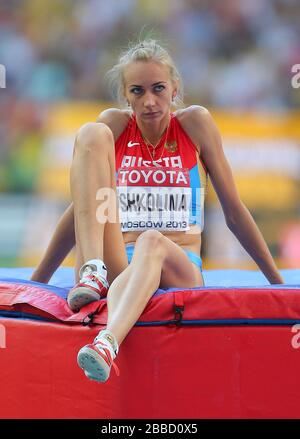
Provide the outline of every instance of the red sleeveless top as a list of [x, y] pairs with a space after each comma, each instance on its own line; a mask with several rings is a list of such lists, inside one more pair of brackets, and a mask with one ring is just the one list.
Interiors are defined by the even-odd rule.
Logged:
[[182, 231], [189, 230], [191, 224], [199, 224], [203, 230], [203, 214], [205, 193], [207, 181], [207, 172], [199, 157], [197, 149], [190, 138], [181, 126], [175, 115], [172, 112], [169, 126], [156, 148], [154, 159], [151, 155], [152, 147], [146, 144], [137, 125], [135, 115], [131, 117], [126, 128], [118, 139], [115, 146], [117, 190], [118, 194], [120, 219], [122, 231], [135, 231], [151, 229], [170, 231]]

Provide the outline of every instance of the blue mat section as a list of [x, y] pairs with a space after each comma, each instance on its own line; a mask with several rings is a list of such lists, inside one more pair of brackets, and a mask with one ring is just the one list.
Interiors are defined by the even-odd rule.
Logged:
[[[205, 282], [205, 287], [260, 287], [262, 286], [274, 288], [274, 285], [270, 285], [262, 273], [258, 271], [242, 270], [204, 270], [203, 274]], [[74, 284], [74, 272], [73, 268], [65, 267], [61, 267], [55, 272], [48, 285], [42, 284], [44, 288], [48, 288], [60, 296], [65, 297], [65, 291], [71, 288]], [[27, 267], [25, 268], [0, 268], [0, 280], [4, 281], [19, 282], [26, 283], [29, 279], [34, 269]], [[300, 289], [300, 269], [286, 269], [280, 271], [286, 284], [284, 286], [279, 284], [278, 288], [299, 287]]]
[[[300, 294], [300, 270], [280, 270], [285, 281], [285, 285], [270, 285], [260, 271], [238, 270], [218, 270], [204, 271], [205, 288], [209, 289], [220, 288], [245, 288], [253, 287], [276, 288], [280, 289], [299, 288], [299, 296]], [[0, 281], [32, 285], [36, 286], [40, 285], [45, 289], [50, 291], [54, 294], [66, 299], [69, 289], [74, 285], [74, 269], [63, 267], [58, 269], [48, 284], [42, 284], [35, 282], [29, 280], [34, 268], [0, 268]], [[222, 320], [212, 320], [180, 321], [184, 325], [190, 325], [194, 324], [207, 326], [208, 325], [261, 325], [265, 324], [270, 325], [290, 325], [299, 324], [300, 320], [280, 319], [254, 319]], [[27, 313], [1, 310], [0, 317], [7, 317], [36, 320], [49, 321], [49, 319]], [[137, 325], [145, 326], [164, 325], [168, 323], [155, 321], [146, 323], [140, 322]], [[159, 289], [155, 294], [156, 296], [179, 289], [175, 288], [166, 290]], [[192, 289], [201, 291], [204, 287]]]
[[[54, 291], [52, 287], [56, 287], [70, 289], [74, 284], [74, 269], [67, 267], [60, 267], [55, 273], [50, 280], [49, 285], [41, 284], [44, 288], [48, 286], [50, 287], [51, 291]], [[23, 281], [21, 282], [27, 281], [31, 283], [34, 283], [29, 281], [30, 277], [34, 270], [34, 268], [27, 267], [23, 268], [0, 268], [0, 281], [12, 281], [16, 282]], [[37, 286], [39, 283], [34, 282]]]

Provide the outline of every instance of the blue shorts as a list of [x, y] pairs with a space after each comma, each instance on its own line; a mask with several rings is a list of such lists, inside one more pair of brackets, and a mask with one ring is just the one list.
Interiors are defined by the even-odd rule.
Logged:
[[[188, 257], [191, 262], [196, 265], [196, 266], [202, 274], [202, 260], [200, 256], [196, 254], [189, 250], [185, 250], [184, 248], [184, 250]], [[128, 263], [130, 263], [132, 259], [134, 249], [134, 245], [130, 244], [126, 246], [126, 250], [128, 261]]]

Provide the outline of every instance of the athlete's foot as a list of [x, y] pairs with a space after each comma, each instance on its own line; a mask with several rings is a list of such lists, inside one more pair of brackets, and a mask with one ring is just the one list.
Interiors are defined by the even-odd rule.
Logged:
[[101, 260], [90, 260], [81, 267], [79, 275], [80, 275], [80, 281], [68, 293], [67, 301], [70, 308], [73, 312], [77, 312], [84, 306], [94, 301], [99, 300], [107, 295], [109, 285], [106, 278], [107, 276], [107, 270], [104, 264]]
[[115, 359], [117, 352], [118, 348], [114, 349], [112, 344], [108, 341], [107, 337], [112, 336], [106, 331], [101, 331], [98, 337], [96, 337], [93, 343], [87, 345], [80, 349], [78, 353], [77, 360], [78, 364], [84, 371], [87, 378], [94, 381], [101, 382], [105, 382], [109, 377], [112, 366], [115, 370], [117, 375], [119, 375], [119, 371], [113, 360]]

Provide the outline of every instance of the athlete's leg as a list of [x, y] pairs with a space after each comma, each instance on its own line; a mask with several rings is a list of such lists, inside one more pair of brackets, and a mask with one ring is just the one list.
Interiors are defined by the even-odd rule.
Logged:
[[100, 204], [97, 200], [97, 193], [100, 188], [111, 188], [111, 176], [109, 160], [109, 151], [112, 147], [113, 143], [112, 132], [103, 124], [90, 123], [83, 126], [79, 131], [76, 137], [70, 175], [71, 192], [73, 200], [74, 208], [76, 243], [80, 247], [82, 254], [84, 260], [95, 259], [103, 259], [103, 247], [105, 222], [98, 222], [96, 215], [97, 209]]
[[[110, 284], [128, 265], [128, 261], [127, 258], [126, 249], [123, 238], [120, 224], [119, 219], [119, 212], [117, 207], [116, 209], [115, 216], [116, 220], [112, 222], [109, 221], [106, 223], [104, 235], [104, 260], [106, 265], [108, 269], [108, 279]], [[115, 149], [110, 150], [109, 159], [111, 175], [111, 187], [116, 195], [117, 192], [116, 189], [116, 180], [115, 176], [116, 172], [115, 167]], [[117, 204], [117, 196], [116, 198], [116, 206]]]
[[[109, 283], [113, 282], [113, 281], [128, 265], [126, 253], [121, 231], [118, 223], [114, 224], [108, 222], [105, 227], [104, 234], [104, 260], [105, 264], [108, 269], [108, 279]], [[76, 284], [79, 280], [79, 273], [80, 269], [85, 262], [79, 244], [75, 245], [75, 278]], [[117, 252], [113, 249], [119, 249]]]
[[80, 279], [79, 278], [79, 272], [81, 267], [83, 266], [84, 262], [81, 250], [79, 244], [79, 243], [75, 245], [75, 283], [78, 283]]
[[159, 287], [185, 287], [190, 288], [202, 285], [202, 275], [195, 265], [189, 259], [185, 252], [177, 245], [157, 231], [147, 231], [140, 235], [136, 242], [133, 257], [130, 264], [114, 281], [109, 289], [107, 298], [108, 306], [108, 320], [106, 330], [100, 332], [92, 344], [87, 345], [80, 349], [78, 356], [78, 364], [84, 371], [87, 377], [102, 382], [108, 379], [113, 361], [118, 351], [118, 347], [140, 316], [150, 298]]
[[[90, 123], [83, 126], [76, 137], [73, 160], [71, 168], [71, 190], [74, 206], [74, 216], [77, 254], [76, 259], [76, 277], [81, 264], [92, 259], [103, 259], [107, 265], [110, 280], [114, 279], [127, 265], [127, 259], [116, 208], [116, 197], [110, 198], [108, 203], [109, 192], [104, 193], [105, 198], [102, 202], [96, 199], [100, 189], [115, 189], [115, 172], [114, 141], [112, 133], [106, 125], [97, 123]], [[116, 214], [115, 218], [111, 218], [113, 222], [107, 222], [107, 218], [100, 218], [95, 215], [103, 202], [111, 209], [112, 214]], [[108, 214], [108, 208], [105, 212]]]
[[147, 303], [155, 291], [160, 287], [164, 288], [175, 287], [183, 287], [190, 288], [203, 285], [202, 275], [195, 265], [189, 260], [187, 255], [179, 246], [157, 231], [148, 231], [141, 234], [137, 240], [132, 260], [130, 264], [115, 280], [110, 287], [107, 298], [108, 302], [108, 320], [107, 329], [113, 333], [116, 338], [118, 343], [121, 343], [144, 309]]

